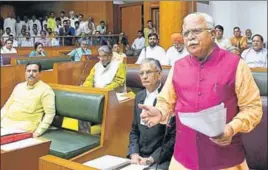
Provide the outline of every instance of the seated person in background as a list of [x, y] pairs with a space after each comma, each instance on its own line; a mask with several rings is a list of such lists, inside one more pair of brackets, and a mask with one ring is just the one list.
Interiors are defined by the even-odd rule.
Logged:
[[169, 65], [169, 62], [167, 58], [166, 57], [165, 50], [161, 47], [158, 44], [159, 38], [158, 40], [158, 35], [156, 33], [152, 33], [148, 35], [149, 41], [149, 46], [143, 49], [140, 54], [137, 61], [136, 60], [136, 64], [140, 64], [143, 59], [148, 58], [152, 58], [156, 59], [160, 61], [161, 65]]
[[46, 47], [50, 46], [50, 41], [48, 37], [47, 36], [47, 32], [43, 30], [39, 33], [41, 33], [41, 37], [40, 38], [36, 38], [36, 42], [38, 42], [42, 43], [44, 47]]
[[245, 34], [245, 35], [247, 39], [247, 48], [253, 47], [252, 46], [252, 33], [251, 29], [246, 29]]
[[109, 36], [107, 36], [107, 40], [105, 41], [107, 41], [107, 45], [111, 48], [113, 47], [113, 45], [117, 43], [117, 41], [115, 37], [111, 35], [113, 34], [112, 33], [110, 30], [108, 33]]
[[142, 30], [138, 30], [137, 34], [137, 38], [134, 41], [130, 49], [128, 49], [126, 53], [128, 57], [129, 56], [139, 56], [139, 55], [144, 47], [145, 47], [145, 40], [143, 36], [143, 32]]
[[87, 48], [87, 42], [84, 40], [82, 40], [80, 44], [80, 48], [77, 48], [71, 51], [68, 55], [72, 57], [74, 61], [81, 61], [82, 56], [85, 55], [90, 55], [92, 54], [90, 49]]
[[70, 36], [75, 36], [75, 32], [74, 28], [70, 27], [70, 20], [64, 20], [63, 23], [63, 27], [59, 29], [59, 36], [67, 36], [63, 38], [60, 38], [60, 45], [73, 45], [74, 38], [72, 37], [67, 37]]
[[44, 52], [43, 44], [39, 42], [36, 42], [34, 46], [34, 50], [30, 52], [32, 53], [29, 54], [29, 57], [45, 57], [46, 55], [45, 50]]
[[247, 38], [243, 36], [241, 36], [241, 31], [239, 27], [234, 27], [233, 31], [234, 37], [232, 37], [230, 41], [231, 41], [232, 46], [239, 48], [240, 52], [240, 55], [247, 47]]
[[118, 44], [116, 42], [113, 46], [113, 58], [111, 59], [121, 62], [123, 62], [124, 58], [128, 57], [122, 52], [120, 52], [120, 48]]
[[78, 39], [78, 43], [81, 44], [82, 41], [85, 41], [88, 46], [91, 45], [91, 41], [90, 40], [87, 36], [85, 32], [82, 32], [81, 34], [81, 38]]
[[222, 49], [229, 50], [227, 49], [231, 48], [232, 45], [229, 39], [223, 37], [224, 30], [223, 26], [219, 25], [215, 26], [215, 31], [216, 35], [215, 38], [215, 43]]
[[249, 66], [249, 67], [253, 68], [256, 67], [260, 67], [267, 68], [267, 49], [265, 48], [263, 48], [263, 38], [261, 35], [257, 34], [255, 34], [252, 38], [252, 47], [243, 51], [242, 55], [241, 56]]
[[50, 42], [50, 44], [52, 47], [56, 47], [60, 45], [59, 44], [58, 32], [54, 31], [56, 32], [53, 32], [53, 36]]
[[131, 132], [130, 131], [129, 142], [128, 157], [131, 158], [132, 163], [139, 164], [154, 164], [150, 167], [156, 167], [157, 162], [159, 164], [158, 168], [164, 170], [168, 170], [169, 165], [171, 158], [173, 154], [173, 149], [175, 142], [175, 132], [176, 128], [175, 121], [175, 117], [172, 117], [169, 124], [170, 126], [168, 129], [166, 138], [164, 142], [163, 149], [162, 153], [160, 158], [161, 147], [164, 137], [166, 126], [161, 124], [159, 124], [153, 128], [148, 128], [146, 124], [144, 124], [140, 118], [140, 115], [142, 111], [138, 106], [138, 104], [145, 104], [155, 106], [158, 95], [162, 88], [161, 80], [162, 76], [162, 68], [158, 60], [150, 58], [146, 58], [141, 62], [140, 67], [140, 77], [142, 84], [145, 88], [143, 91], [138, 92], [135, 98], [134, 111], [134, 115]]
[[5, 42], [5, 44], [1, 49], [1, 54], [4, 54], [17, 53], [17, 51], [14, 47], [13, 49], [13, 40], [9, 39], [8, 38]]
[[21, 40], [20, 45], [22, 47], [33, 47], [34, 46], [33, 41], [34, 40], [30, 37], [30, 33], [28, 32], [26, 32], [26, 37]]
[[170, 66], [174, 66], [172, 65], [178, 60], [184, 57], [189, 54], [187, 50], [184, 46], [184, 41], [182, 35], [179, 33], [173, 33], [171, 36], [171, 40], [173, 44], [173, 46], [168, 49], [166, 53], [166, 58], [168, 59], [169, 63]]
[[48, 129], [54, 118], [55, 114], [55, 95], [51, 87], [44, 83], [43, 81], [39, 80], [40, 78], [41, 65], [39, 63], [35, 64], [31, 63], [26, 65], [25, 75], [26, 81], [18, 84], [14, 89], [11, 95], [1, 110], [1, 127], [6, 128], [16, 128], [31, 132], [33, 132], [33, 136], [36, 137], [41, 135]]
[[13, 42], [13, 47], [16, 47], [14, 48], [19, 47], [19, 44], [17, 40], [15, 40], [13, 35], [9, 35], [9, 40], [10, 38]]
[[100, 36], [100, 31], [96, 31], [95, 34], [95, 36], [93, 36], [92, 45], [96, 46], [107, 45], [106, 38], [102, 36]]
[[83, 87], [87, 87], [104, 88], [109, 90], [113, 90], [113, 89], [117, 92], [125, 92], [126, 72], [126, 66], [118, 61], [112, 60], [112, 53], [111, 48], [110, 50], [108, 46], [102, 46], [98, 49], [99, 55], [98, 57], [100, 61], [97, 63], [95, 65], [91, 70], [89, 76], [88, 76], [83, 84]]
[[96, 28], [96, 30], [100, 32], [101, 36], [102, 35], [106, 34], [106, 26], [104, 21], [100, 21], [100, 26], [99, 24]]
[[119, 36], [119, 41], [118, 42], [119, 46], [122, 46], [123, 48], [123, 52], [126, 50], [129, 45], [128, 40], [124, 32], [121, 32]]

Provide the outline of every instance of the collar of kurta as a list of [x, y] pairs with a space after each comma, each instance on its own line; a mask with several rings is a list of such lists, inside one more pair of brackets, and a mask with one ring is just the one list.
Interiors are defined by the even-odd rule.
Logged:
[[218, 54], [220, 50], [220, 49], [217, 44], [214, 44], [214, 48], [210, 55], [204, 60], [203, 61], [199, 61], [196, 56], [191, 55], [190, 57], [191, 61], [192, 61], [196, 64], [203, 64], [209, 61], [214, 59], [215, 57], [213, 56], [217, 55], [218, 55]]
[[27, 84], [27, 81], [26, 84], [26, 89], [33, 89], [37, 86], [39, 86], [37, 85], [41, 83], [41, 80], [40, 80], [33, 85], [32, 86]]

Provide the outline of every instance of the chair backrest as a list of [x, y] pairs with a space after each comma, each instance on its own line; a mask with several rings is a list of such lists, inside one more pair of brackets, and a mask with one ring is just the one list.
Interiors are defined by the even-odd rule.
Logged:
[[[127, 87], [131, 88], [140, 89], [140, 90], [144, 88], [142, 85], [139, 74], [140, 66], [138, 65], [134, 65], [130, 64], [132, 65], [127, 65], [127, 69], [126, 82]], [[164, 84], [167, 78], [170, 68], [169, 66], [162, 66], [162, 74], [163, 74], [161, 83]]]
[[56, 115], [66, 117], [82, 120], [89, 122], [96, 123], [101, 123], [102, 121], [103, 112], [104, 108], [104, 95], [100, 94], [88, 94], [75, 92], [60, 90], [54, 90], [54, 91], [56, 98], [55, 103], [56, 101]]
[[61, 56], [59, 57], [32, 57], [26, 58], [16, 59], [16, 64], [21, 65], [21, 64], [34, 63], [39, 62], [41, 64], [42, 68], [42, 70], [46, 70], [53, 69], [53, 67], [54, 63], [61, 62], [67, 62], [72, 61], [71, 57], [67, 56]]
[[254, 130], [249, 133], [247, 133], [243, 134], [243, 141], [246, 152], [246, 158], [249, 168], [259, 170], [267, 170], [268, 168], [268, 164], [267, 145], [267, 118], [267, 96], [263, 96], [262, 98], [263, 110], [263, 115], [261, 121], [256, 127]]
[[263, 96], [268, 96], [267, 89], [267, 72], [252, 72], [254, 79], [260, 91], [260, 95]]

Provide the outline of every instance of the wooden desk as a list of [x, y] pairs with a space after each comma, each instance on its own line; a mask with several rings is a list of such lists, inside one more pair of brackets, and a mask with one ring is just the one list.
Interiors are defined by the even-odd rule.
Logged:
[[1, 159], [1, 170], [38, 170], [39, 164], [39, 158], [43, 156], [48, 154], [51, 141], [44, 141], [44, 142], [34, 145], [19, 149], [8, 151], [2, 151], [1, 149], [1, 156], [0, 161]]
[[96, 169], [88, 166], [82, 165], [82, 164], [71, 161], [54, 156], [50, 155], [46, 155], [48, 156], [41, 157], [39, 160], [39, 170], [98, 170]]

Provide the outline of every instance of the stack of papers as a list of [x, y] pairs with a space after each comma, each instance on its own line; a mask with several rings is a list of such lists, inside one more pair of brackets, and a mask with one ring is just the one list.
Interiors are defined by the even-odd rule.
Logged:
[[182, 124], [191, 128], [197, 131], [210, 137], [215, 137], [220, 135], [224, 132], [224, 128], [226, 124], [226, 113], [227, 111], [223, 104], [220, 104], [204, 110], [194, 113], [178, 113], [180, 120]]
[[24, 140], [23, 140], [7, 144], [1, 145], [1, 150], [8, 151], [22, 148], [38, 144], [44, 142], [40, 139], [34, 138], [29, 138]]
[[127, 93], [116, 93], [117, 98], [119, 102], [124, 101], [130, 98]]
[[117, 157], [116, 156], [106, 155], [101, 157], [87, 162], [82, 165], [84, 165], [88, 166], [102, 170], [112, 170], [117, 169], [121, 167], [123, 167], [130, 164], [131, 163], [130, 159]]
[[1, 137], [4, 136], [8, 135], [21, 133], [25, 133], [26, 131], [20, 129], [12, 128], [1, 128]]

